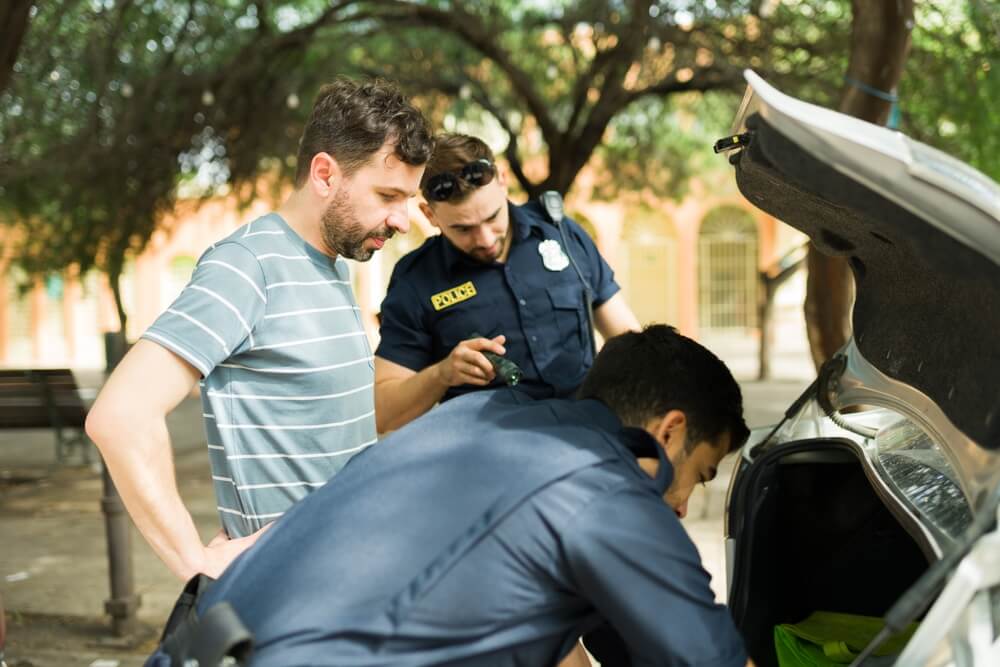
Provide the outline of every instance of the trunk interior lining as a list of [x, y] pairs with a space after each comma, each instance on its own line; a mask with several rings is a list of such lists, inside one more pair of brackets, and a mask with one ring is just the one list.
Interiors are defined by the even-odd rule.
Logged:
[[929, 565], [922, 551], [873, 490], [857, 458], [843, 446], [831, 447], [819, 441], [816, 449], [773, 459], [746, 474], [763, 475], [761, 491], [743, 507], [743, 540], [753, 536], [739, 557], [750, 557], [749, 569], [737, 562], [734, 577], [748, 571], [748, 581], [734, 582], [734, 594], [739, 584], [747, 590], [734, 598], [746, 600], [745, 609], [734, 609], [734, 615], [746, 641], [749, 652], [759, 666], [777, 665], [772, 634], [775, 624], [800, 622], [814, 611], [830, 611], [880, 617]]

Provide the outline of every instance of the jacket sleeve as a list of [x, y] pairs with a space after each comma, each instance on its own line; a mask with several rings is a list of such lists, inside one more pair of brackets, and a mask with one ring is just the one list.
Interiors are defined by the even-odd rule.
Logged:
[[716, 603], [709, 585], [710, 577], [702, 566], [698, 552], [671, 509], [654, 494], [642, 489], [624, 488], [593, 501], [577, 515], [563, 536], [564, 554], [578, 593], [590, 602], [622, 638], [627, 646], [633, 665], [710, 665], [714, 667], [744, 666], [747, 660], [744, 645], [725, 606]]

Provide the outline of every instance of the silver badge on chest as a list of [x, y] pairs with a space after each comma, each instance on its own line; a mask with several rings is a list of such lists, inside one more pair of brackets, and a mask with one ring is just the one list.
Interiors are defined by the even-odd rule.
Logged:
[[540, 243], [538, 247], [539, 254], [541, 255], [544, 267], [550, 271], [563, 271], [569, 264], [569, 259], [557, 240], [549, 239]]

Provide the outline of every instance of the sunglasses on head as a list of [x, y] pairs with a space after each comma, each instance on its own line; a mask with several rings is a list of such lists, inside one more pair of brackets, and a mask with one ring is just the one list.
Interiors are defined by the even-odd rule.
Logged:
[[463, 166], [459, 172], [446, 172], [436, 175], [428, 180], [424, 190], [428, 199], [440, 202], [447, 201], [460, 191], [459, 178], [469, 185], [476, 188], [486, 185], [494, 179], [496, 172], [494, 164], [486, 158], [480, 158]]

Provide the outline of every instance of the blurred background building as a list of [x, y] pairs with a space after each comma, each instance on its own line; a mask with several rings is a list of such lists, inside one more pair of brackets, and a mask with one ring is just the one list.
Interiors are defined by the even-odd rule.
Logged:
[[[733, 350], [740, 376], [756, 372], [750, 367], [760, 334], [758, 301], [761, 296], [760, 274], [791, 249], [803, 244], [802, 235], [752, 207], [734, 189], [710, 188], [696, 180], [685, 199], [633, 205], [570, 196], [567, 209], [595, 239], [641, 323], [666, 322], [720, 350]], [[68, 366], [76, 368], [101, 368], [104, 363], [103, 333], [119, 329], [112, 295], [104, 275], [93, 271], [82, 277], [55, 274], [28, 284], [17, 267], [5, 261], [0, 272], [0, 364], [10, 367]], [[207, 200], [181, 200], [170, 219], [163, 221], [145, 251], [127, 262], [121, 283], [129, 340], [135, 340], [184, 288], [201, 253], [241, 224], [270, 210], [271, 202], [260, 200], [241, 210], [232, 196]], [[351, 263], [355, 290], [373, 345], [378, 341], [376, 318], [394, 263], [436, 231], [412, 204], [410, 234], [396, 236], [367, 263]], [[801, 308], [804, 292], [804, 271], [779, 290], [774, 309], [774, 324], [783, 344], [806, 350]]]

